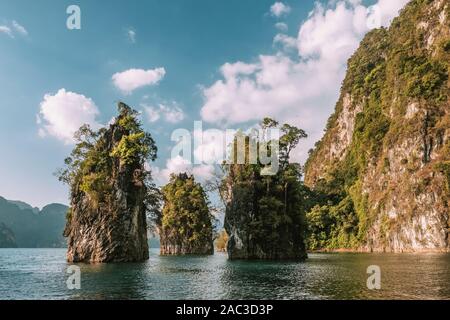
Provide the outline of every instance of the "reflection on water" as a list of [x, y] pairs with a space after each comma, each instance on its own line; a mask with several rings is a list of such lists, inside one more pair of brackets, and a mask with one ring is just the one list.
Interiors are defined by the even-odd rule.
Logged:
[[[157, 250], [151, 250], [150, 261], [143, 263], [121, 264], [99, 264], [95, 265], [79, 264], [81, 271], [81, 290], [68, 290], [66, 284], [68, 274], [66, 274], [65, 249], [0, 249], [0, 299], [450, 299], [450, 254], [310, 254], [308, 260], [302, 263], [284, 262], [228, 261], [226, 255], [221, 253], [208, 257], [160, 257]], [[367, 275], [366, 270], [369, 265], [378, 265], [381, 269], [381, 290], [368, 290], [366, 286]]]

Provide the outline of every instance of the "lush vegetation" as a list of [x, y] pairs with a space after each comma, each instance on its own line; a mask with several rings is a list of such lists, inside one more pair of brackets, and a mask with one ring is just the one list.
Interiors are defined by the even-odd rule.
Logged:
[[[229, 254], [250, 258], [294, 258], [303, 256], [305, 238], [309, 249], [356, 248], [366, 241], [368, 228], [377, 217], [363, 185], [367, 176], [379, 171], [388, 176], [392, 165], [386, 151], [397, 145], [401, 138], [419, 135], [423, 142], [423, 158], [407, 154], [399, 162], [410, 175], [431, 161], [429, 153], [432, 144], [444, 144], [444, 136], [450, 121], [447, 114], [450, 49], [449, 37], [427, 33], [436, 19], [429, 17], [429, 0], [413, 0], [405, 8], [400, 17], [395, 19], [389, 29], [382, 28], [369, 32], [348, 62], [348, 70], [342, 85], [342, 93], [334, 113], [329, 119], [323, 139], [317, 143], [305, 166], [306, 172], [312, 172], [318, 167], [323, 169], [311, 190], [303, 184], [301, 165], [290, 162], [291, 152], [306, 135], [303, 130], [287, 124], [281, 125], [273, 119], [265, 118], [261, 123], [262, 132], [238, 133], [231, 147], [230, 161], [222, 165], [224, 175], [217, 187], [225, 206], [225, 231], [220, 233], [216, 243], [222, 251], [228, 243]], [[145, 169], [144, 162], [156, 159], [156, 146], [151, 136], [142, 130], [135, 111], [123, 104], [119, 104], [119, 115], [111, 126], [95, 131], [84, 125], [76, 134], [77, 143], [63, 170], [59, 171], [59, 179], [71, 185], [72, 197], [76, 202], [79, 193], [87, 194], [94, 207], [107, 206], [113, 199], [113, 184], [118, 168], [141, 173], [136, 179], [146, 185], [147, 195], [145, 199], [149, 214], [159, 227], [163, 247], [176, 246], [189, 253], [210, 251], [213, 235], [213, 225], [207, 196], [202, 186], [189, 174], [172, 175], [168, 184], [160, 192], [152, 182], [150, 172]], [[357, 108], [351, 140], [342, 158], [330, 160], [325, 147], [333, 144], [338, 134], [339, 120], [348, 97], [351, 113]], [[448, 140], [440, 157], [430, 166], [428, 173], [437, 174], [445, 178], [447, 194], [450, 189], [449, 159], [450, 147]], [[251, 151], [263, 151], [280, 165], [274, 173], [272, 165], [253, 160]], [[270, 139], [268, 132], [276, 127], [282, 133], [278, 140]], [[230, 252], [238, 243], [244, 252], [236, 253]], [[244, 155], [238, 153], [240, 141], [244, 141]], [[413, 105], [422, 112], [408, 112], [407, 107]], [[165, 204], [161, 213], [159, 209], [163, 199]], [[73, 212], [69, 210], [67, 216], [70, 221]], [[430, 46], [428, 40], [435, 38], [434, 44]], [[116, 135], [121, 138], [111, 145]], [[322, 167], [317, 162], [328, 162]], [[243, 163], [237, 161], [242, 155]]]
[[[448, 103], [448, 86], [449, 62], [448, 37], [442, 41], [438, 39], [435, 47], [427, 47], [427, 40], [430, 36], [426, 31], [436, 19], [428, 17], [429, 1], [415, 0], [407, 5], [400, 16], [394, 20], [389, 30], [383, 29], [374, 30], [366, 35], [355, 54], [349, 59], [347, 74], [342, 86], [342, 95], [336, 106], [336, 111], [329, 119], [325, 136], [310, 153], [310, 157], [306, 165], [306, 172], [314, 171], [315, 162], [325, 158], [324, 147], [333, 143], [333, 135], [337, 135], [338, 117], [342, 113], [344, 96], [349, 95], [352, 99], [352, 106], [360, 105], [361, 111], [356, 116], [352, 140], [343, 159], [333, 163], [328, 163], [325, 172], [321, 172], [322, 178], [314, 182], [317, 204], [307, 215], [308, 227], [308, 245], [310, 249], [331, 248], [356, 248], [366, 240], [368, 226], [375, 217], [374, 208], [369, 206], [367, 196], [361, 188], [369, 167], [388, 173], [390, 168], [389, 160], [383, 150], [387, 150], [397, 144], [400, 138], [419, 134], [423, 135], [424, 145], [424, 155], [422, 159], [404, 159], [400, 162], [407, 167], [410, 174], [421, 166], [412, 164], [421, 160], [425, 164], [430, 161], [429, 156], [430, 141], [427, 135], [437, 133], [438, 138], [449, 122], [437, 123], [437, 119], [442, 119], [442, 111]], [[413, 120], [405, 122], [406, 106], [415, 102], [425, 110], [425, 119], [421, 121]], [[434, 170], [448, 176], [448, 161], [443, 161], [435, 166]], [[422, 26], [419, 21], [427, 21]]]
[[[232, 161], [223, 165], [223, 169], [225, 173], [222, 183], [221, 194], [226, 203], [225, 227], [229, 235], [237, 231], [241, 239], [229, 238], [228, 253], [238, 258], [267, 258], [271, 259], [298, 258], [304, 257], [305, 213], [310, 205], [311, 199], [308, 189], [304, 186], [301, 180], [301, 166], [290, 162], [290, 153], [297, 145], [300, 140], [306, 137], [306, 133], [302, 130], [287, 124], [280, 126], [274, 119], [266, 118], [261, 123], [263, 137], [268, 137], [267, 131], [274, 128], [280, 128], [281, 136], [278, 141], [271, 139], [264, 139], [256, 133], [248, 135], [241, 133], [234, 140]], [[279, 167], [278, 171], [268, 175], [270, 164], [262, 164], [259, 157], [256, 163], [250, 161], [250, 145], [255, 145], [258, 152], [264, 147], [269, 155], [275, 152]], [[245, 162], [241, 164], [236, 162], [239, 146], [238, 141], [243, 138], [245, 142]], [[242, 241], [245, 247], [244, 252], [233, 253], [233, 248], [236, 241]]]
[[[160, 216], [158, 210], [160, 199], [159, 192], [152, 181], [151, 172], [146, 169], [145, 163], [156, 159], [157, 148], [154, 141], [149, 133], [143, 131], [137, 112], [123, 103], [118, 103], [118, 115], [108, 127], [103, 127], [98, 130], [94, 130], [87, 125], [82, 126], [75, 134], [76, 144], [70, 156], [65, 159], [65, 167], [57, 172], [58, 179], [71, 187], [71, 196], [72, 202], [77, 202], [82, 194], [87, 195], [92, 208], [105, 207], [110, 207], [114, 200], [114, 185], [120, 172], [130, 175], [134, 175], [132, 181], [137, 185], [141, 185], [145, 187], [146, 196], [144, 200], [149, 216], [154, 220]], [[68, 220], [72, 219], [72, 210], [68, 210], [67, 216]]]
[[213, 254], [213, 217], [208, 206], [209, 204], [207, 196], [201, 184], [197, 183], [192, 175], [181, 173], [177, 175], [172, 174], [169, 183], [162, 188], [164, 203], [162, 214], [160, 230], [161, 244], [161, 249], [163, 254]]

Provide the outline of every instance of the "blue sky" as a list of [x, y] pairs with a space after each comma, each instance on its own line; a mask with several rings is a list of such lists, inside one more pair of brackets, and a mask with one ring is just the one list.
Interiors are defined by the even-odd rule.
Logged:
[[[204, 127], [250, 127], [266, 114], [305, 128], [311, 135], [298, 152], [298, 161], [304, 160], [306, 152], [321, 135], [326, 120], [333, 109], [345, 71], [345, 62], [371, 26], [367, 24], [369, 4], [379, 4], [381, 24], [386, 26], [406, 0], [372, 2], [348, 1], [323, 1], [321, 6], [312, 1], [284, 1], [276, 6], [274, 0], [237, 0], [105, 1], [48, 1], [0, 0], [0, 195], [9, 199], [18, 199], [40, 206], [53, 202], [67, 203], [67, 189], [52, 175], [70, 152], [72, 145], [62, 137], [69, 126], [63, 124], [77, 123], [78, 116], [105, 125], [115, 113], [117, 101], [121, 100], [141, 111], [143, 125], [155, 138], [160, 150], [154, 173], [162, 181], [168, 172], [180, 165], [170, 160], [170, 134], [174, 128], [192, 129], [194, 120], [204, 120]], [[165, 73], [152, 80], [130, 79], [139, 83], [131, 90], [125, 91], [122, 83], [114, 83], [113, 76], [134, 68], [149, 77], [158, 67]], [[63, 120], [60, 110], [68, 107], [69, 92], [97, 110], [97, 114], [84, 117], [75, 107]], [[74, 3], [81, 8], [81, 30], [69, 30], [66, 26], [66, 8]], [[123, 74], [122, 81], [140, 75], [133, 73]]]

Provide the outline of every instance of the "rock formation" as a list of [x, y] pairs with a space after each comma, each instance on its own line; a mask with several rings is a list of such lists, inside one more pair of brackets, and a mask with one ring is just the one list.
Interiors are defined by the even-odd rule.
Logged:
[[193, 176], [185, 173], [176, 175], [172, 175], [169, 182], [162, 190], [164, 201], [164, 205], [162, 213], [161, 224], [159, 228], [160, 238], [160, 251], [161, 255], [209, 255], [214, 253], [213, 240], [213, 235], [212, 216], [208, 207], [208, 202], [206, 194], [200, 184], [195, 181]]
[[406, 5], [399, 17], [394, 20], [389, 29], [378, 29], [367, 34], [357, 51], [348, 62], [348, 70], [334, 114], [330, 117], [325, 135], [312, 152], [306, 166], [305, 183], [316, 191], [325, 193], [332, 201], [316, 207], [309, 215], [312, 231], [312, 247], [333, 249], [344, 248], [365, 251], [386, 251], [395, 252], [432, 250], [449, 251], [450, 216], [449, 212], [450, 146], [450, 104], [449, 77], [450, 55], [450, 3], [444, 0], [426, 1], [415, 0]]
[[[302, 193], [305, 191], [301, 179], [301, 172], [299, 164], [289, 164], [289, 153], [296, 145], [300, 139], [307, 136], [302, 130], [284, 124], [282, 128], [283, 134], [280, 138], [279, 145], [280, 152], [276, 156], [279, 163], [279, 170], [272, 175], [264, 175], [263, 173], [267, 167], [259, 162], [255, 164], [251, 164], [247, 155], [244, 165], [234, 162], [224, 165], [225, 176], [222, 182], [221, 193], [226, 206], [224, 226], [229, 237], [227, 245], [229, 259], [301, 260], [307, 257], [304, 242], [305, 227], [304, 218], [305, 211]], [[268, 147], [257, 138], [246, 136], [245, 155], [249, 154], [251, 140], [255, 138], [258, 148]], [[265, 129], [279, 125], [276, 121], [266, 118], [262, 125]], [[235, 141], [233, 154], [237, 154], [236, 149], [237, 145]], [[265, 128], [265, 124], [271, 125]]]
[[68, 247], [67, 258], [69, 262], [121, 262], [142, 261], [149, 258], [146, 215], [149, 193], [148, 180], [151, 174], [144, 168], [145, 161], [149, 158], [153, 160], [156, 156], [156, 148], [149, 134], [143, 132], [137, 119], [137, 113], [124, 104], [119, 102], [119, 115], [108, 128], [104, 128], [95, 133], [87, 127], [82, 127], [77, 135], [78, 143], [71, 156], [66, 161], [68, 168], [61, 173], [60, 179], [68, 183], [71, 187], [71, 207], [67, 215], [67, 223], [64, 234], [68, 239]]

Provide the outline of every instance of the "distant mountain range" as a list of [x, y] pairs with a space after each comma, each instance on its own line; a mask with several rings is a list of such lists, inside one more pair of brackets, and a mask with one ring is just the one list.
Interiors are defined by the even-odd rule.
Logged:
[[[0, 196], [0, 248], [65, 248], [67, 245], [63, 233], [66, 221], [66, 213], [69, 206], [55, 203], [47, 205], [41, 210], [26, 203], [21, 201], [8, 200]], [[156, 237], [149, 237], [149, 246], [152, 248], [159, 248], [159, 239]]]
[[[3, 234], [8, 235], [8, 237], [0, 235], [0, 247], [42, 248], [57, 248], [66, 246], [66, 241], [62, 234], [65, 226], [66, 213], [69, 207], [61, 204], [50, 204], [44, 207], [40, 210], [20, 201], [13, 201], [0, 197], [0, 225], [2, 225]], [[12, 245], [11, 238], [13, 238], [16, 245]]]

